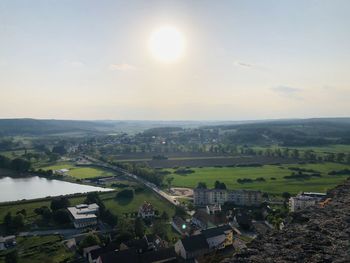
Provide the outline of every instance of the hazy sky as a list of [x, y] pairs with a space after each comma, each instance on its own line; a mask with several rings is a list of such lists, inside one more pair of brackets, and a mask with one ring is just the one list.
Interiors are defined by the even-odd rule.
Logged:
[[[350, 0], [319, 0], [193, 1], [162, 1], [46, 0], [0, 0], [0, 118], [25, 117], [67, 119], [104, 119], [231, 120], [298, 117], [350, 116]], [[164, 25], [175, 26], [185, 38], [185, 51], [183, 57], [174, 63], [166, 64], [155, 59], [149, 50], [148, 43], [151, 33]]]

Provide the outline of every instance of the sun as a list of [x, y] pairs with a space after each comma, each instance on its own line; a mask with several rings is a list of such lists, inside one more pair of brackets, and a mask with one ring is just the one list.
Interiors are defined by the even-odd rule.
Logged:
[[184, 53], [185, 45], [185, 39], [181, 32], [176, 28], [172, 26], [163, 26], [154, 31], [151, 35], [149, 41], [149, 46], [151, 53], [155, 59], [165, 63], [170, 63], [178, 61], [182, 57]]

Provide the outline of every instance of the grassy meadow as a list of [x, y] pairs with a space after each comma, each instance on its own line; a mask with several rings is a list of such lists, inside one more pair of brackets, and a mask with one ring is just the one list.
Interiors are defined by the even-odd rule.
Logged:
[[[213, 187], [216, 180], [218, 180], [225, 183], [228, 189], [253, 189], [275, 194], [279, 194], [286, 191], [295, 194], [301, 191], [314, 191], [323, 192], [334, 187], [346, 179], [348, 176], [334, 175], [328, 175], [328, 172], [334, 170], [349, 169], [350, 166], [336, 163], [318, 163], [316, 164], [304, 164], [282, 165], [265, 165], [261, 167], [225, 167], [219, 168], [215, 167], [195, 168], [190, 169], [196, 172], [190, 174], [182, 175], [173, 173], [168, 175], [174, 178], [172, 185], [180, 187], [196, 187], [199, 182], [205, 182], [209, 188]], [[309, 179], [286, 179], [282, 177], [291, 175], [292, 171], [287, 168], [290, 167], [295, 167], [307, 169], [312, 169], [321, 173], [321, 177], [313, 177]], [[254, 179], [261, 177], [265, 179], [265, 181], [240, 184], [236, 180], [245, 178], [254, 180]], [[168, 171], [174, 172], [174, 169], [168, 169]]]
[[[17, 246], [19, 257], [19, 263], [34, 263], [38, 262], [53, 263], [65, 262], [69, 259], [73, 257], [73, 253], [66, 250], [64, 246], [60, 237], [56, 235], [51, 235], [47, 236], [27, 237], [18, 237], [16, 241], [17, 241]], [[0, 263], [5, 262], [4, 258], [7, 252], [4, 251], [0, 253]]]
[[50, 170], [69, 169], [68, 175], [73, 177], [77, 179], [83, 179], [99, 177], [112, 176], [116, 175], [115, 174], [115, 173], [111, 171], [97, 167], [77, 166], [69, 162], [61, 162], [53, 165], [41, 167], [41, 169], [48, 170]]

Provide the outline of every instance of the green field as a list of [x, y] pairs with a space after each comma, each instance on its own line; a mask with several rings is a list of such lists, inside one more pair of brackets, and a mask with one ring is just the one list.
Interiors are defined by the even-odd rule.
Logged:
[[[66, 250], [62, 243], [61, 237], [54, 235], [49, 236], [31, 237], [19, 237], [16, 239], [17, 243], [17, 248], [19, 256], [19, 263], [38, 263], [43, 262], [47, 263], [66, 262], [66, 260], [72, 257], [73, 253]], [[7, 252], [0, 252], [0, 263], [4, 263], [4, 256]]]
[[[25, 219], [26, 223], [30, 224], [34, 222], [38, 217], [34, 212], [34, 209], [39, 207], [44, 206], [50, 207], [50, 200], [46, 200], [34, 201], [30, 201], [18, 202], [10, 204], [6, 204], [0, 205], [0, 224], [3, 223], [4, 216], [10, 211], [12, 215], [14, 215], [19, 211], [23, 209], [25, 209], [27, 214]], [[80, 196], [78, 197], [74, 197], [70, 198], [71, 205], [75, 205], [81, 203], [85, 198], [84, 196]]]
[[116, 174], [111, 171], [104, 169], [96, 167], [89, 167], [75, 166], [74, 164], [67, 162], [62, 162], [53, 165], [41, 167], [41, 169], [48, 170], [50, 170], [69, 169], [68, 175], [78, 179], [84, 179], [98, 177], [113, 176]]
[[[293, 165], [267, 165], [260, 167], [229, 167], [217, 168], [213, 167], [203, 168], [190, 168], [195, 171], [195, 173], [184, 175], [174, 174], [166, 175], [174, 178], [172, 185], [180, 187], [196, 187], [199, 182], [205, 182], [209, 188], [213, 188], [215, 180], [218, 180], [225, 183], [228, 189], [253, 189], [275, 194], [279, 194], [286, 191], [295, 194], [301, 191], [316, 191], [323, 192], [334, 187], [346, 179], [348, 176], [332, 176], [328, 175], [329, 171], [334, 170], [349, 169], [350, 165], [346, 165], [334, 163], [322, 163], [318, 164], [305, 164], [301, 165], [297, 164]], [[288, 170], [287, 167], [297, 167], [307, 169], [312, 169], [321, 172], [322, 177], [314, 177], [310, 179], [299, 180], [293, 179], [285, 179], [283, 176], [290, 175], [292, 171]], [[237, 183], [237, 179], [242, 178], [257, 179], [255, 178], [262, 177], [267, 181], [241, 184]], [[277, 180], [271, 180], [272, 176]], [[173, 172], [172, 168], [168, 170]]]
[[116, 214], [121, 215], [125, 213], [137, 212], [140, 205], [141, 205], [146, 201], [150, 202], [154, 207], [160, 214], [164, 211], [166, 211], [170, 217], [174, 215], [174, 207], [164, 200], [159, 197], [149, 190], [145, 190], [139, 193], [135, 193], [135, 194], [133, 199], [115, 199], [115, 193], [111, 194], [102, 194], [101, 197], [106, 207]]
[[[104, 193], [100, 193], [100, 198], [104, 203], [107, 209], [110, 209], [115, 215], [121, 216], [125, 213], [130, 213], [138, 211], [139, 206], [145, 201], [151, 202], [155, 208], [160, 214], [164, 211], [166, 211], [170, 217], [174, 215], [174, 208], [165, 201], [159, 197], [149, 190], [145, 189], [144, 191], [135, 194], [133, 199], [115, 199], [116, 192]], [[10, 211], [14, 216], [19, 210], [25, 209], [27, 214], [25, 219], [27, 224], [32, 224], [36, 219], [40, 218], [34, 213], [34, 209], [42, 206], [46, 206], [50, 207], [50, 200], [43, 200], [39, 201], [33, 201], [19, 202], [12, 204], [8, 204], [0, 205], [0, 224], [3, 223], [4, 216]], [[71, 197], [70, 200], [71, 205], [75, 205], [83, 202], [86, 196], [80, 196], [78, 197]]]
[[350, 145], [337, 145], [317, 146], [312, 146], [306, 147], [308, 146], [302, 147], [283, 147], [276, 145], [275, 145], [268, 147], [264, 147], [256, 146], [252, 147], [253, 149], [258, 150], [275, 149], [279, 148], [282, 149], [287, 148], [292, 149], [296, 149], [303, 152], [304, 151], [311, 150], [321, 155], [321, 156], [326, 154], [329, 153], [335, 153], [333, 154], [342, 153], [349, 154], [350, 152]]

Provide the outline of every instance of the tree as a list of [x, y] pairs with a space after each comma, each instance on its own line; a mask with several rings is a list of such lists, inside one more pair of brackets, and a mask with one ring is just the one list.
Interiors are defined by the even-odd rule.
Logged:
[[19, 158], [17, 158], [11, 161], [11, 168], [15, 170], [20, 172], [24, 172], [29, 170], [31, 166], [31, 163], [29, 161]]
[[293, 149], [292, 153], [292, 157], [296, 159], [300, 159], [299, 158], [300, 155], [298, 150], [297, 149]]
[[160, 237], [164, 239], [168, 238], [167, 237], [166, 225], [162, 222], [159, 220], [158, 220], [154, 222], [152, 226], [152, 233], [159, 236]]
[[184, 210], [185, 209], [179, 206], [176, 206], [175, 209], [175, 215], [181, 217], [187, 216], [186, 215], [186, 211]]
[[59, 197], [61, 198], [56, 198], [51, 201], [51, 205], [50, 206], [51, 210], [53, 210], [53, 211], [61, 209], [66, 208], [69, 206], [70, 206], [70, 202], [68, 198], [64, 197]]
[[63, 155], [67, 153], [67, 152], [64, 146], [62, 145], [56, 145], [58, 146], [54, 146], [52, 150], [52, 153], [57, 153], [55, 154]]
[[15, 263], [19, 262], [18, 259], [18, 254], [17, 250], [14, 250], [6, 254], [5, 259], [5, 263]]
[[116, 194], [116, 198], [125, 198], [132, 199], [134, 197], [134, 193], [132, 189], [125, 189], [121, 191]]
[[100, 238], [96, 235], [91, 233], [87, 235], [86, 235], [84, 239], [80, 242], [79, 246], [80, 250], [84, 249], [84, 248], [96, 245], [100, 245], [101, 243]]
[[70, 222], [70, 216], [69, 212], [65, 209], [58, 209], [53, 212], [53, 219], [59, 224], [66, 224]]
[[24, 216], [20, 213], [15, 216], [14, 216], [12, 220], [12, 224], [13, 228], [17, 231], [23, 228], [24, 226]]
[[346, 155], [343, 153], [337, 153], [336, 157], [336, 161], [339, 162], [343, 162], [345, 159]]
[[166, 211], [163, 211], [162, 216], [161, 214], [161, 219], [165, 221], [169, 220], [169, 216]]
[[4, 223], [5, 227], [9, 229], [10, 228], [12, 227], [12, 217], [11, 212], [9, 212], [5, 215], [4, 219]]
[[140, 238], [142, 238], [144, 236], [145, 232], [145, 225], [142, 219], [143, 218], [137, 217], [135, 221], [134, 227], [135, 235]]
[[291, 196], [292, 195], [288, 192], [284, 192], [283, 191], [282, 196], [285, 200], [288, 200]]
[[101, 216], [101, 219], [112, 227], [116, 226], [118, 222], [118, 217], [115, 215], [109, 210], [105, 210], [105, 211], [100, 212]]
[[175, 177], [167, 177], [166, 179], [168, 186], [169, 190], [170, 190], [172, 182], [173, 182], [174, 178]]
[[197, 187], [199, 189], [207, 189], [207, 187], [206, 183], [202, 182], [198, 182]]

